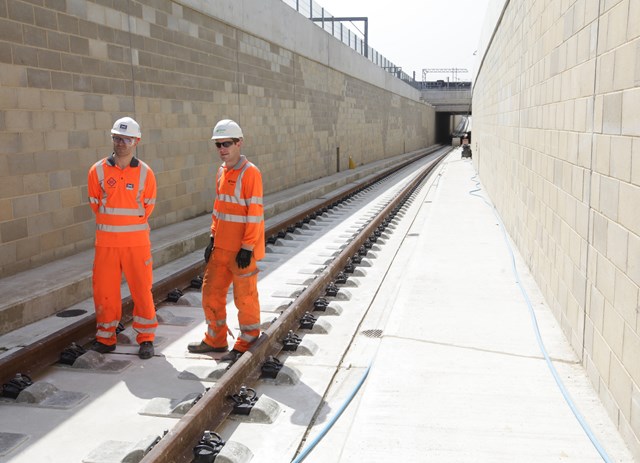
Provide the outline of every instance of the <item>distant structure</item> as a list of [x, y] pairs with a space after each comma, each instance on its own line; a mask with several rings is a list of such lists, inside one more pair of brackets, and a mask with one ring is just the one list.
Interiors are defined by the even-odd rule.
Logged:
[[428, 82], [428, 73], [451, 73], [452, 77], [450, 82], [454, 82], [454, 83], [458, 81], [458, 76], [457, 78], [458, 73], [466, 73], [469, 71], [464, 68], [457, 68], [426, 68], [422, 70], [422, 82]]
[[[462, 143], [463, 136], [470, 137], [470, 116], [472, 112], [472, 83], [468, 81], [460, 81], [457, 76], [462, 73], [467, 73], [468, 69], [452, 67], [454, 68], [423, 68], [422, 82], [416, 82], [412, 85], [421, 90], [422, 100], [436, 107], [436, 136], [437, 140], [451, 141], [456, 146]], [[429, 73], [436, 74], [451, 73], [451, 79], [427, 81]]]

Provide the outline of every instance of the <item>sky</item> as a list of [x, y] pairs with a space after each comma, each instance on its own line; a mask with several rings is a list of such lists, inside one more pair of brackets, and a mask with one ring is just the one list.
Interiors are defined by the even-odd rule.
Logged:
[[[397, 66], [402, 67], [402, 71], [413, 77], [414, 70], [416, 80], [422, 81], [423, 69], [444, 68], [468, 69], [467, 73], [462, 72], [441, 74], [427, 73], [427, 80], [472, 80], [473, 71], [478, 64], [474, 53], [477, 49], [487, 7], [490, 0], [397, 0], [384, 2], [368, 0], [315, 0], [315, 3], [336, 17], [368, 17], [369, 45]], [[360, 21], [352, 23], [345, 22], [344, 25], [356, 33], [358, 29], [364, 32], [364, 23]]]

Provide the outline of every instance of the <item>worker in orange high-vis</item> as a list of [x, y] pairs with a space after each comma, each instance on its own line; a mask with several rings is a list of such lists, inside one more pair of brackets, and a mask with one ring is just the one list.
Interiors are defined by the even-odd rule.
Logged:
[[213, 131], [213, 140], [223, 163], [217, 172], [216, 183], [216, 196], [213, 207], [210, 243], [204, 253], [206, 264], [202, 289], [202, 301], [207, 327], [203, 341], [188, 344], [188, 350], [193, 353], [224, 352], [228, 351], [226, 311], [227, 292], [233, 282], [234, 303], [237, 307], [240, 333], [232, 350], [221, 357], [222, 361], [235, 362], [260, 336], [260, 308], [257, 287], [258, 270], [256, 262], [265, 256], [262, 177], [259, 169], [242, 155], [243, 135], [241, 128], [236, 122], [226, 119], [218, 122]]
[[115, 121], [111, 133], [113, 151], [111, 155], [95, 163], [89, 170], [88, 179], [89, 203], [96, 216], [95, 255], [93, 269], [93, 289], [97, 326], [96, 338], [91, 349], [101, 353], [107, 353], [115, 350], [117, 341], [116, 330], [122, 314], [121, 291], [122, 273], [126, 278], [134, 304], [133, 315], [133, 327], [136, 332], [140, 358], [147, 359], [154, 355], [154, 341], [157, 322], [154, 303], [151, 291], [153, 280], [149, 219], [156, 203], [156, 182], [154, 173], [148, 165], [134, 156], [134, 152], [141, 139], [140, 125], [131, 117], [124, 117]]

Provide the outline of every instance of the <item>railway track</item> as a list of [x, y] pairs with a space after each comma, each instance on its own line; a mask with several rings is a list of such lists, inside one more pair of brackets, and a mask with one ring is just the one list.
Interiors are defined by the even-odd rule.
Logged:
[[[171, 332], [159, 332], [159, 339], [164, 334], [168, 341], [159, 346], [165, 358], [175, 360], [179, 379], [170, 384], [198, 384], [200, 388], [167, 386], [171, 392], [150, 398], [138, 390], [133, 394], [149, 403], [167, 403], [167, 396], [180, 390], [191, 391], [181, 397], [172, 396], [170, 402], [181, 404], [181, 411], [137, 413], [139, 415], [160, 417], [156, 432], [151, 428], [137, 439], [120, 441], [99, 448], [80, 460], [51, 459], [42, 461], [126, 461], [169, 462], [193, 461], [194, 449], [206, 430], [224, 429], [227, 424], [229, 415], [240, 410], [243, 414], [243, 401], [250, 401], [256, 389], [252, 388], [263, 374], [265, 362], [273, 368], [283, 348], [284, 341], [290, 333], [305, 332], [312, 337], [316, 331], [326, 330], [321, 317], [309, 327], [309, 312], [336, 312], [336, 302], [364, 273], [362, 265], [368, 265], [366, 254], [373, 254], [388, 234], [388, 227], [394, 227], [403, 204], [448, 150], [441, 149], [409, 166], [401, 165], [389, 177], [373, 179], [368, 185], [354, 187], [315, 205], [315, 209], [301, 211], [270, 225], [266, 232], [269, 251], [263, 263], [259, 288], [263, 307], [263, 334], [255, 345], [227, 370], [226, 364], [212, 364], [210, 356], [185, 355], [186, 341], [178, 341], [190, 326], [180, 325]], [[93, 337], [95, 324], [92, 319], [73, 324], [16, 354], [0, 360], [3, 382], [21, 372], [26, 372], [41, 384], [51, 382], [66, 383], [59, 378], [69, 374], [70, 368], [50, 367], [60, 359], [60, 352], [72, 342], [83, 344]], [[159, 280], [153, 289], [159, 313], [164, 311], [190, 315], [193, 320], [202, 321], [198, 290], [188, 290], [196, 276], [202, 272], [204, 265], [200, 262], [180, 269], [170, 277]], [[209, 446], [223, 448], [217, 461], [281, 461], [273, 456], [257, 455], [255, 445], [246, 446], [234, 440], [221, 447], [214, 437]], [[284, 453], [294, 456], [309, 424], [297, 427]], [[298, 383], [301, 379], [287, 365], [279, 365], [282, 369], [272, 382]], [[0, 454], [0, 461], [33, 461], [32, 448], [27, 448], [24, 459], [12, 451], [6, 460]], [[177, 302], [166, 302], [166, 294], [174, 288], [181, 288], [184, 294]], [[114, 447], [129, 449], [124, 458], [109, 460], [104, 455], [115, 452]], [[125, 325], [131, 317], [131, 301], [125, 300], [123, 313]], [[132, 358], [126, 348], [121, 355], [108, 354], [107, 358]], [[0, 407], [20, 409], [18, 405], [3, 400]], [[295, 337], [302, 338], [301, 350], [313, 349], [305, 345], [308, 335]], [[188, 334], [193, 341], [199, 339], [201, 331]], [[104, 407], [115, 400], [104, 396]], [[279, 408], [273, 401], [267, 401], [267, 407]], [[147, 364], [136, 362], [138, 369], [145, 369]], [[236, 317], [230, 309], [229, 322]], [[301, 326], [301, 319], [307, 319], [306, 326]], [[319, 403], [308, 409], [319, 410]], [[117, 381], [107, 381], [117, 388]], [[288, 281], [281, 275], [292, 275]], [[226, 459], [225, 452], [235, 456]], [[31, 404], [29, 410], [39, 409]], [[9, 428], [5, 422], [0, 429]], [[357, 261], [364, 256], [364, 264]]]

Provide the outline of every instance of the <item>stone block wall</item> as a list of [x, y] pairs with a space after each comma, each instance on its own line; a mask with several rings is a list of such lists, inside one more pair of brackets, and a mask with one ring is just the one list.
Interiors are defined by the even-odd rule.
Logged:
[[[115, 119], [129, 114], [141, 124], [142, 138], [137, 154], [154, 169], [158, 182], [158, 201], [150, 223], [155, 228], [198, 216], [212, 210], [214, 175], [220, 162], [209, 138], [217, 120], [231, 117], [242, 125], [245, 135], [244, 153], [262, 169], [267, 194], [347, 169], [350, 155], [358, 165], [434, 144], [434, 109], [419, 101], [419, 92], [396, 80], [390, 81], [385, 72], [344, 46], [279, 0], [220, 0], [213, 2], [154, 0], [0, 0], [0, 278], [92, 247], [95, 224], [87, 200], [86, 182], [88, 167], [111, 152], [110, 129]], [[273, 28], [265, 27], [266, 14], [273, 15]]]
[[494, 2], [504, 13], [485, 52], [473, 91], [473, 157], [482, 182], [570, 342], [582, 360], [593, 385], [636, 457], [640, 460], [640, 44], [640, 0], [586, 0], [504, 1]]

